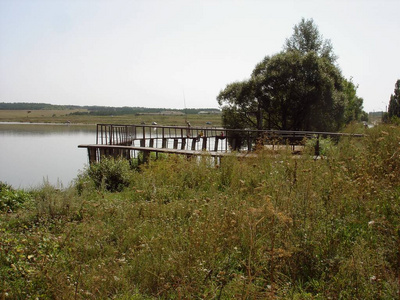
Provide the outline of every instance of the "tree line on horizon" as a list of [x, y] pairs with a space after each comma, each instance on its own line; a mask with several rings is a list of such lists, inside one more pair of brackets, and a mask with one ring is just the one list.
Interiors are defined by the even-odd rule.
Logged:
[[20, 103], [10, 103], [0, 102], [0, 110], [70, 110], [85, 109], [88, 111], [80, 112], [74, 112], [70, 115], [94, 115], [98, 116], [115, 115], [138, 114], [145, 113], [160, 113], [170, 111], [175, 111], [180, 112], [186, 114], [197, 114], [202, 111], [208, 112], [212, 113], [220, 110], [213, 108], [191, 108], [179, 109], [157, 108], [135, 107], [126, 107], [128, 106], [120, 107], [96, 106], [61, 105], [56, 105], [44, 103], [28, 103], [24, 102]]

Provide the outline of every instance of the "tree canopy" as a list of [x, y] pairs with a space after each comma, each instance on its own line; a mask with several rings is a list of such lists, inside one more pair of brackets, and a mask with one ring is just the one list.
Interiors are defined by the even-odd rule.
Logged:
[[223, 109], [223, 121], [225, 126], [232, 128], [279, 129], [286, 130], [311, 130], [326, 131], [337, 130], [346, 122], [359, 119], [362, 114], [362, 99], [356, 96], [356, 88], [352, 81], [344, 79], [335, 63], [336, 58], [329, 40], [324, 40], [312, 20], [303, 20], [294, 27], [294, 33], [286, 42], [284, 50], [277, 54], [266, 57], [256, 65], [249, 79], [244, 81], [228, 84], [225, 89], [221, 91], [217, 98], [219, 104]]

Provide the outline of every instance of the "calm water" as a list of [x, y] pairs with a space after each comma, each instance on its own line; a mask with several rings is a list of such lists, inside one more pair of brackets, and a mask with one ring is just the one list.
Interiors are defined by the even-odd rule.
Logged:
[[16, 188], [33, 188], [41, 185], [46, 180], [54, 186], [61, 184], [66, 188], [70, 183], [78, 175], [79, 170], [83, 170], [88, 163], [87, 151], [76, 147], [80, 144], [90, 144], [95, 143], [95, 126], [91, 126], [36, 124], [0, 123], [0, 181], [10, 184]]

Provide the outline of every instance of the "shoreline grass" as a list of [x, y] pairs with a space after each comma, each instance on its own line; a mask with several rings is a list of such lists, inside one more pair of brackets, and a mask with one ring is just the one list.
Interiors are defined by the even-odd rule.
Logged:
[[[210, 158], [191, 160], [178, 156], [170, 156], [133, 169], [127, 161], [109, 161], [109, 165], [103, 165], [100, 180], [88, 169], [78, 176], [75, 185], [62, 191], [48, 185], [29, 192], [14, 207], [1, 210], [0, 218], [0, 294], [3, 298], [128, 299], [391, 299], [399, 297], [400, 197], [400, 127], [380, 126], [369, 130], [365, 139], [342, 139], [337, 146], [332, 145], [326, 158], [315, 160], [305, 154], [296, 160], [284, 152], [273, 156], [261, 151], [257, 158], [239, 159], [227, 156], [219, 166]], [[123, 184], [111, 193], [108, 182]]]

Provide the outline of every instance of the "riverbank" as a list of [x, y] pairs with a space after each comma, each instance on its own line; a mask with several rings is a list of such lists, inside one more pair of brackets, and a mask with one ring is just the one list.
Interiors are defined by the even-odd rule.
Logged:
[[0, 216], [0, 289], [4, 298], [56, 298], [60, 295], [68, 299], [99, 298], [132, 299], [217, 299], [397, 299], [399, 287], [398, 249], [400, 245], [400, 127], [380, 126], [367, 130], [368, 137], [361, 139], [344, 139], [329, 149], [325, 159], [315, 160], [306, 154], [293, 161], [289, 152], [272, 156], [267, 152], [245, 160], [227, 157], [217, 167], [210, 159], [188, 160], [179, 156], [169, 156], [139, 168], [124, 161], [108, 161], [82, 173], [72, 187], [62, 190], [46, 185], [33, 191], [19, 194], [15, 191], [2, 189], [2, 201], [9, 199], [8, 207], [2, 209]]
[[143, 114], [139, 115], [133, 114], [120, 115], [116, 116], [111, 115], [101, 116], [97, 115], [81, 114], [75, 115], [74, 112], [88, 112], [82, 109], [78, 110], [65, 110], [32, 110], [28, 111], [24, 110], [0, 110], [0, 122], [12, 122], [35, 123], [50, 123], [73, 124], [97, 124], [101, 123], [120, 124], [140, 124], [142, 123], [151, 124], [155, 122], [161, 125], [177, 125], [182, 126], [186, 125], [186, 119], [194, 126], [222, 126], [221, 115], [217, 114], [192, 114], [188, 115], [158, 114]]

